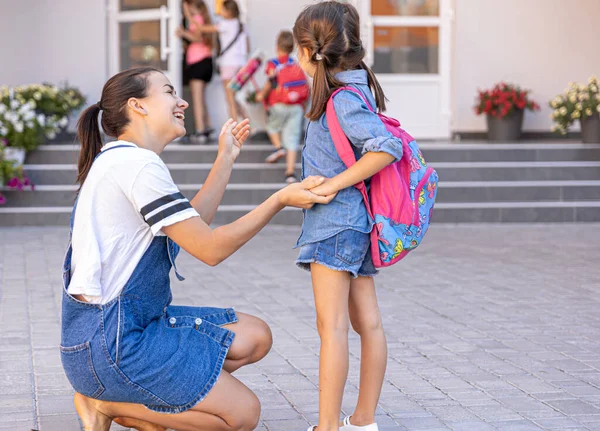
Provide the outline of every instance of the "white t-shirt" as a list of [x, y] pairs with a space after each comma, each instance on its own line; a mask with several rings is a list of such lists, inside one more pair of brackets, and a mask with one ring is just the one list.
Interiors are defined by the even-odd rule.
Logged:
[[72, 275], [68, 290], [71, 295], [81, 294], [90, 302], [104, 304], [118, 296], [156, 235], [163, 235], [161, 228], [199, 215], [177, 188], [167, 167], [156, 153], [124, 141], [116, 141], [105, 145], [102, 152], [117, 145], [126, 145], [131, 148], [117, 148], [100, 155], [91, 168], [79, 195], [75, 216], [72, 240]]
[[[248, 55], [247, 36], [244, 30], [231, 48], [230, 48], [219, 57], [219, 64], [223, 66], [238, 66], [240, 67], [246, 64]], [[240, 28], [240, 22], [236, 19], [223, 19], [217, 23], [217, 27], [219, 34], [221, 50], [224, 51], [227, 46], [232, 42], [238, 33]]]

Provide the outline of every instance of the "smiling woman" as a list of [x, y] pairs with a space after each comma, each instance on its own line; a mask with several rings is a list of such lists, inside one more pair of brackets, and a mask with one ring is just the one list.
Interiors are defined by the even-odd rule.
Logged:
[[[114, 75], [103, 88], [101, 100], [83, 112], [78, 124], [78, 134], [81, 144], [78, 181], [81, 185], [71, 218], [71, 241], [63, 267], [63, 292], [61, 358], [66, 375], [76, 392], [75, 405], [87, 431], [108, 431], [113, 420], [125, 426], [141, 430], [238, 430], [253, 429], [258, 421], [260, 405], [256, 396], [230, 373], [244, 365], [258, 361], [268, 353], [272, 340], [269, 327], [261, 319], [226, 308], [171, 305], [170, 270], [174, 269], [177, 279], [184, 280], [174, 264], [181, 247], [207, 265], [216, 265], [236, 251], [264, 227], [275, 214], [287, 205], [309, 208], [316, 203], [328, 203], [333, 197], [316, 196], [308, 190], [324, 181], [314, 177], [280, 190], [240, 220], [213, 230], [209, 227], [224, 193], [233, 165], [249, 133], [249, 121], [245, 120], [238, 124], [230, 120], [222, 127], [217, 158], [203, 187], [190, 202], [181, 194], [159, 155], [167, 144], [185, 134], [184, 111], [189, 105], [177, 95], [172, 84], [162, 72], [152, 68], [137, 68]], [[98, 119], [100, 112], [102, 129], [117, 140], [103, 146]]]

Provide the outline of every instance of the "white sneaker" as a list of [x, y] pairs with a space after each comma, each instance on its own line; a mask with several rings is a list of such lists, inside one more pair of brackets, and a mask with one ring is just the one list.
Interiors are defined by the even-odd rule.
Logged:
[[350, 417], [352, 416], [348, 416], [343, 419], [343, 424], [344, 425], [339, 428], [340, 431], [379, 431], [377, 423], [373, 423], [365, 426], [356, 426], [351, 424], [350, 421]]
[[306, 430], [308, 431], [312, 431], [316, 430], [316, 426], [311, 426]]

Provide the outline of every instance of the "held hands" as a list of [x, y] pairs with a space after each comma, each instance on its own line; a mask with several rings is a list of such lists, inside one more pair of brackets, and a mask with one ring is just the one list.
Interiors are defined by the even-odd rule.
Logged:
[[334, 181], [330, 178], [326, 178], [323, 182], [310, 190], [314, 194], [320, 196], [331, 196], [331, 195], [335, 196], [339, 190], [339, 189], [335, 187]]
[[181, 26], [177, 28], [175, 33], [177, 37], [182, 38], [185, 33], [185, 29]]
[[238, 124], [231, 117], [223, 126], [219, 135], [218, 154], [220, 156], [226, 157], [233, 161], [239, 156], [242, 146], [249, 136], [250, 130], [249, 120], [247, 118]]
[[278, 193], [280, 203], [285, 206], [291, 206], [305, 209], [309, 209], [316, 203], [323, 204], [327, 204], [335, 197], [336, 193], [334, 193], [324, 196], [320, 196], [313, 193], [314, 189], [324, 183], [326, 179], [322, 177], [313, 176], [309, 176], [301, 182], [292, 184], [280, 190]]

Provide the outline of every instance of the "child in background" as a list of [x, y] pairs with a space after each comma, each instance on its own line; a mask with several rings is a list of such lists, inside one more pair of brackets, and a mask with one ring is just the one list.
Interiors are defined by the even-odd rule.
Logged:
[[285, 180], [288, 184], [298, 181], [295, 174], [295, 167], [298, 148], [299, 148], [304, 110], [304, 104], [307, 100], [310, 91], [302, 68], [289, 56], [294, 51], [294, 41], [292, 33], [288, 31], [281, 31], [277, 39], [277, 58], [270, 60], [267, 64], [265, 71], [269, 79], [262, 90], [257, 93], [256, 101], [266, 100], [268, 108], [268, 118], [266, 127], [270, 139], [275, 149], [266, 159], [266, 163], [274, 163], [284, 156], [286, 157], [286, 165]]
[[195, 132], [191, 134], [191, 139], [199, 143], [205, 143], [214, 131], [210, 126], [210, 121], [205, 98], [206, 85], [211, 81], [213, 73], [212, 49], [214, 44], [214, 35], [201, 32], [200, 26], [212, 24], [210, 13], [204, 0], [183, 0], [183, 10], [189, 29], [179, 28], [176, 34], [181, 38], [191, 42], [186, 51], [186, 63], [189, 69], [190, 87], [192, 98], [195, 127]]
[[[361, 193], [353, 185], [369, 178], [391, 163], [402, 158], [402, 141], [391, 134], [378, 116], [367, 105], [375, 107], [380, 112], [385, 110], [385, 95], [374, 73], [364, 62], [365, 50], [361, 43], [359, 16], [352, 4], [333, 1], [326, 1], [311, 5], [300, 14], [294, 26], [294, 37], [298, 47], [298, 60], [304, 71], [313, 78], [311, 107], [307, 116], [309, 120], [302, 155], [303, 176], [320, 175], [330, 179], [310, 191], [320, 195], [338, 193], [329, 205], [317, 205], [305, 211], [301, 234], [297, 244], [300, 250], [296, 265], [311, 271], [317, 318], [317, 328], [321, 339], [319, 373], [319, 418], [318, 431], [378, 431], [375, 414], [384, 379], [387, 357], [387, 346], [373, 278], [377, 274], [370, 251], [370, 235], [374, 222], [368, 215]], [[355, 411], [340, 423], [341, 404], [349, 366], [348, 332], [350, 323], [361, 339], [360, 387]], [[326, 107], [334, 91], [348, 85], [361, 94], [343, 89], [332, 99], [336, 115], [344, 133], [352, 145], [357, 162], [348, 169], [336, 150], [326, 119]]]
[[199, 31], [206, 33], [217, 33], [219, 37], [220, 51], [217, 56], [218, 69], [226, 96], [228, 106], [229, 116], [236, 121], [246, 116], [242, 108], [235, 99], [235, 92], [227, 86], [230, 81], [243, 66], [247, 63], [249, 50], [249, 41], [243, 25], [240, 19], [240, 10], [238, 4], [233, 0], [226, 0], [222, 3], [221, 12], [223, 19], [219, 21], [216, 25], [203, 25], [199, 27]]

